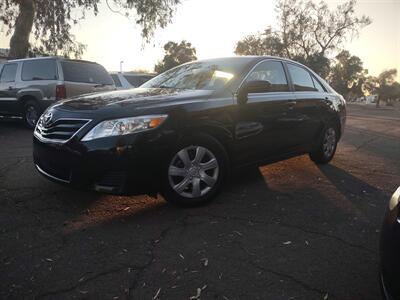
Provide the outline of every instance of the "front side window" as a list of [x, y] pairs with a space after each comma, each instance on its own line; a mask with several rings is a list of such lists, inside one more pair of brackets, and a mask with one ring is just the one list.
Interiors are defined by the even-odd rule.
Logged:
[[53, 80], [57, 79], [57, 71], [56, 64], [55, 60], [51, 59], [45, 59], [43, 60], [38, 60], [24, 61], [22, 69], [22, 80], [26, 81], [39, 80]]
[[292, 79], [295, 90], [296, 91], [316, 91], [313, 81], [309, 72], [303, 68], [292, 64], [287, 64], [290, 75]]
[[17, 64], [7, 64], [3, 67], [0, 78], [0, 82], [14, 82], [15, 80], [17, 68]]
[[256, 66], [256, 67], [249, 75], [245, 81], [265, 81], [271, 84], [270, 92], [278, 92], [289, 91], [289, 87], [283, 67], [282, 63], [278, 61], [265, 61]]

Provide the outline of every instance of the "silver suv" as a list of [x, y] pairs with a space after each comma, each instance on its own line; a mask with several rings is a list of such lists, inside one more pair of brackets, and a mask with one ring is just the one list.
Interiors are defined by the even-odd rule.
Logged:
[[48, 106], [58, 100], [83, 94], [115, 89], [114, 83], [111, 77], [102, 65], [93, 62], [78, 60], [73, 60], [57, 57], [42, 57], [8, 61], [0, 65], [0, 117], [4, 117], [19, 118], [23, 119], [28, 127], [33, 128], [41, 114]]

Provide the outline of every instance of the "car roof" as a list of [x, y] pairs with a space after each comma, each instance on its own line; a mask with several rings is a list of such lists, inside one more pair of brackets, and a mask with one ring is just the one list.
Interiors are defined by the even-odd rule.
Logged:
[[112, 72], [108, 72], [113, 75], [116, 74], [128, 75], [143, 76], [153, 76], [157, 75], [154, 73], [138, 72], [124, 72], [110, 71]]
[[276, 56], [266, 56], [248, 55], [244, 55], [242, 56], [237, 56], [225, 57], [206, 59], [198, 60], [198, 62], [214, 62], [223, 61], [225, 62], [230, 60], [233, 61], [240, 61], [244, 63], [249, 63], [253, 62], [253, 63], [268, 59], [275, 59], [283, 61], [290, 62], [304, 66], [304, 65], [296, 61], [289, 59]]
[[84, 63], [88, 63], [97, 64], [96, 62], [88, 61], [87, 60], [71, 59], [58, 56], [40, 56], [42, 57], [37, 57], [18, 59], [9, 60], [6, 62], [3, 63], [15, 62], [26, 61], [36, 60], [55, 59], [64, 61], [79, 62]]

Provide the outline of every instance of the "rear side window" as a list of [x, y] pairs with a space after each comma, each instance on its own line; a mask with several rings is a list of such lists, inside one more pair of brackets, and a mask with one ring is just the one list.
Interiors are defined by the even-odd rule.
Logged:
[[14, 82], [15, 80], [17, 68], [17, 64], [7, 64], [3, 67], [0, 78], [0, 82]]
[[21, 75], [23, 81], [42, 80], [53, 80], [57, 79], [57, 71], [56, 64], [55, 60], [47, 59], [42, 60], [38, 60], [24, 61], [22, 69], [22, 77]]
[[148, 80], [152, 78], [152, 76], [148, 76], [132, 75], [123, 75], [125, 78], [132, 86], [137, 87], [148, 81]]
[[316, 91], [313, 81], [309, 72], [303, 68], [292, 64], [288, 64], [288, 69], [292, 79], [294, 85], [295, 91]]
[[122, 87], [121, 81], [120, 80], [117, 74], [111, 74], [111, 76], [114, 82], [116, 87]]
[[107, 71], [101, 65], [93, 63], [78, 62], [72, 61], [63, 61], [62, 64], [61, 62], [65, 81], [85, 83], [102, 84], [109, 85], [113, 85], [114, 83], [111, 77]]
[[289, 89], [285, 73], [283, 67], [282, 63], [278, 61], [265, 61], [256, 66], [256, 68], [251, 72], [246, 81], [268, 81], [271, 85], [271, 92], [289, 91]]

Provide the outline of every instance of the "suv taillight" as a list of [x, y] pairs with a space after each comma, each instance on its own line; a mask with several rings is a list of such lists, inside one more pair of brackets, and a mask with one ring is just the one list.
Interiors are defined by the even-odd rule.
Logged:
[[56, 100], [58, 100], [65, 99], [67, 95], [66, 94], [66, 89], [65, 85], [57, 85], [56, 88]]

